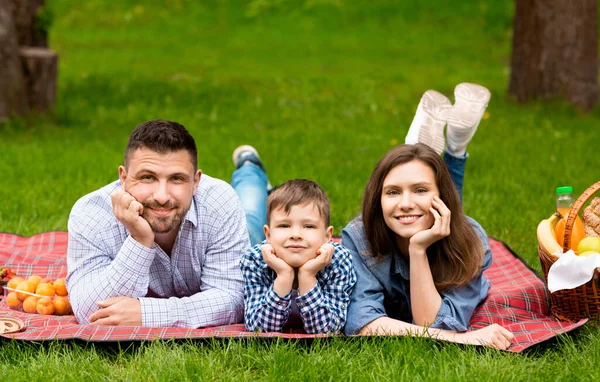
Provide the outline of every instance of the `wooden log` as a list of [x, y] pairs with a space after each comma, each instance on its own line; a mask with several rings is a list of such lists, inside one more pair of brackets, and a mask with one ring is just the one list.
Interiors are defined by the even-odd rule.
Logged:
[[6, 1], [0, 0], [0, 120], [5, 119], [14, 114], [21, 115], [27, 113], [28, 107], [25, 84], [22, 73], [22, 66], [20, 61], [16, 30], [13, 22], [11, 9]]
[[55, 103], [56, 97], [57, 74], [58, 68], [58, 57], [57, 53], [47, 48], [31, 47], [21, 47], [20, 52], [23, 74], [24, 74], [28, 104], [30, 109], [42, 112], [52, 109]]

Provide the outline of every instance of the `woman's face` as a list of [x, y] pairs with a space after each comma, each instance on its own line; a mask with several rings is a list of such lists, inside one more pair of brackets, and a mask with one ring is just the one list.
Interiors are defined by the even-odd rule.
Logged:
[[409, 239], [418, 232], [431, 228], [434, 223], [434, 218], [429, 210], [431, 206], [434, 195], [439, 196], [439, 191], [436, 183], [433, 169], [421, 161], [415, 160], [394, 167], [387, 175], [384, 180], [381, 197], [381, 203], [384, 220], [387, 226], [396, 234], [398, 238]]

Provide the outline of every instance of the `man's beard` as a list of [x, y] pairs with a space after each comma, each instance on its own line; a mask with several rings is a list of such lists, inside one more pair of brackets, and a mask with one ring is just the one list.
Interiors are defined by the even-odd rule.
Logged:
[[[180, 205], [173, 203], [160, 204], [154, 201], [145, 201], [141, 204], [144, 206], [144, 210], [141, 216], [148, 222], [154, 233], [167, 233], [179, 228], [189, 207], [183, 210], [180, 210]], [[175, 209], [174, 215], [161, 217], [148, 213], [148, 208], [169, 209]]]

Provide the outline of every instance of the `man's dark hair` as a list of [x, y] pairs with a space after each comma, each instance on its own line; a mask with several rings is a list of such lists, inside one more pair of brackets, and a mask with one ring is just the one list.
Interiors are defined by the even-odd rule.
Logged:
[[161, 120], [151, 120], [137, 126], [129, 137], [128, 143], [125, 151], [124, 164], [127, 169], [128, 165], [128, 159], [132, 152], [138, 149], [147, 148], [162, 154], [169, 153], [174, 151], [185, 150], [190, 154], [191, 159], [195, 172], [197, 169], [197, 149], [194, 139], [185, 128], [184, 126], [176, 122]]

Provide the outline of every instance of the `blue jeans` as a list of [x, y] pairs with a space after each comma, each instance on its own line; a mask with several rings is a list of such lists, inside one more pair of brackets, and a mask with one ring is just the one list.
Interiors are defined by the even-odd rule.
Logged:
[[468, 153], [461, 157], [455, 156], [446, 152], [444, 152], [443, 158], [450, 173], [452, 180], [455, 185], [460, 197], [462, 203], [463, 185], [465, 166], [468, 157]]
[[[249, 161], [233, 172], [231, 183], [239, 198], [245, 212], [250, 239], [252, 245], [262, 242], [265, 238], [263, 226], [266, 224], [266, 202], [268, 194], [267, 187], [268, 181], [266, 173], [259, 167]], [[469, 154], [465, 154], [462, 158], [444, 152], [444, 160], [448, 168], [453, 181], [459, 193], [462, 203], [462, 195], [465, 164]]]
[[251, 162], [247, 162], [233, 172], [232, 177], [231, 184], [238, 196], [245, 213], [251, 244], [252, 245], [262, 242], [265, 238], [263, 227], [266, 223], [266, 200], [268, 195], [267, 188], [268, 181], [266, 173], [259, 167]]

